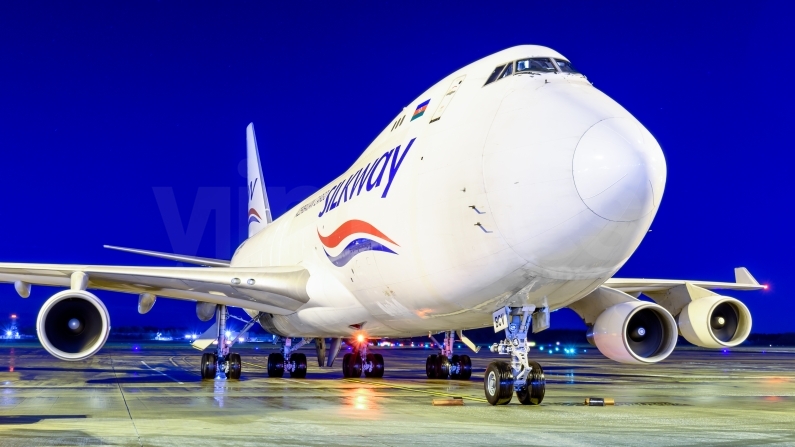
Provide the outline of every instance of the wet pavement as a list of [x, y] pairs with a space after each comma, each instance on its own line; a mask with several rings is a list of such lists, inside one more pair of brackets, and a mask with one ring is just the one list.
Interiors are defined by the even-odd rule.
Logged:
[[[236, 350], [243, 358], [243, 378], [238, 381], [201, 381], [198, 373], [200, 354], [184, 344], [108, 344], [99, 355], [82, 362], [59, 362], [34, 343], [0, 343], [0, 446], [77, 445], [168, 446], [213, 445], [367, 445], [390, 446], [417, 445], [672, 445], [795, 445], [795, 349], [738, 348], [727, 352], [680, 348], [663, 363], [647, 366], [621, 365], [606, 359], [594, 349], [579, 346], [576, 354], [534, 352], [547, 376], [547, 395], [541, 406], [521, 406], [516, 399], [504, 407], [492, 407], [485, 402], [481, 375], [494, 355], [483, 350], [473, 357], [473, 378], [469, 381], [427, 380], [423, 366], [430, 349], [379, 349], [387, 362], [384, 379], [343, 379], [338, 359], [335, 368], [316, 368], [313, 348], [304, 350], [311, 363], [305, 379], [268, 378], [264, 368], [271, 345], [240, 345]], [[433, 398], [463, 396], [466, 405], [457, 407], [432, 407]], [[614, 407], [586, 407], [581, 404], [586, 397], [615, 398]]]

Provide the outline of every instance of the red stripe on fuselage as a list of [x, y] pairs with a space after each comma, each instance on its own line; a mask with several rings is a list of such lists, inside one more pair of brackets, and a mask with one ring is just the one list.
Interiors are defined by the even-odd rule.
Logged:
[[260, 215], [258, 213], [254, 208], [251, 208], [249, 211], [249, 216], [254, 215], [260, 219], [262, 219]]
[[369, 223], [359, 220], [351, 220], [344, 223], [327, 237], [322, 236], [318, 230], [318, 235], [323, 245], [329, 248], [333, 248], [340, 244], [345, 238], [355, 233], [363, 233], [378, 237], [393, 244], [398, 245], [384, 234]]

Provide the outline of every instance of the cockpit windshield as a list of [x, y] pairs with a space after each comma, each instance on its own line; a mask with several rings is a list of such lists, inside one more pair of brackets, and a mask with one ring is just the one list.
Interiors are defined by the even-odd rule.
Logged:
[[555, 61], [560, 69], [562, 73], [575, 73], [579, 74], [580, 72], [574, 68], [570, 62], [565, 60], [559, 59], [555, 59]]
[[517, 61], [517, 66], [516, 70], [518, 74], [519, 73], [524, 71], [547, 72], [555, 72], [556, 69], [551, 59], [545, 58], [530, 58]]
[[569, 61], [562, 59], [558, 59], [539, 57], [531, 58], [522, 59], [495, 67], [484, 86], [512, 75], [518, 75], [524, 73], [532, 74], [533, 73], [560, 73], [577, 74], [584, 78], [579, 71], [575, 69]]

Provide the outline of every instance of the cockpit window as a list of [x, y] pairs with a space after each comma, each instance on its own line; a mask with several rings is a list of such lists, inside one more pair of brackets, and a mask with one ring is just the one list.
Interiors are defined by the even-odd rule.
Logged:
[[506, 65], [501, 65], [497, 67], [496, 67], [484, 85], [494, 82], [502, 71], [505, 66]]
[[545, 58], [530, 58], [517, 61], [517, 73], [526, 71], [545, 72], [556, 72], [556, 69], [551, 59]]
[[500, 79], [504, 78], [513, 74], [513, 63], [509, 63], [511, 64], [508, 64], [503, 72], [500, 76]]
[[563, 73], [575, 73], [579, 74], [580, 72], [574, 68], [570, 62], [565, 60], [557, 59], [555, 59], [556, 62], [558, 66]]

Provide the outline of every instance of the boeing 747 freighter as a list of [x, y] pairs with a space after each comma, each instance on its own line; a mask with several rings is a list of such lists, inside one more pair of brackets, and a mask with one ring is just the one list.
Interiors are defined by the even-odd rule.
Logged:
[[[690, 343], [711, 349], [742, 343], [751, 331], [752, 318], [744, 303], [713, 290], [755, 290], [763, 288], [744, 267], [735, 269], [736, 282], [613, 278], [647, 234], [663, 197], [667, 166], [661, 147], [649, 131], [623, 107], [593, 86], [562, 54], [541, 46], [524, 45], [503, 50], [459, 69], [423, 92], [391, 120], [351, 167], [323, 189], [275, 220], [271, 218], [253, 125], [247, 127], [249, 237], [228, 261], [122, 248], [127, 251], [194, 264], [198, 267], [145, 267], [0, 263], [0, 281], [13, 283], [20, 296], [28, 297], [32, 284], [66, 287], [43, 304], [36, 323], [40, 342], [54, 357], [80, 361], [100, 351], [110, 332], [110, 315], [92, 289], [138, 294], [140, 313], [149, 312], [158, 297], [195, 301], [198, 318], [215, 323], [196, 344], [200, 349], [215, 348], [202, 356], [201, 377], [239, 379], [242, 361], [225, 333], [229, 306], [241, 308], [251, 317], [244, 331], [256, 323], [281, 338], [281, 350], [268, 356], [269, 376], [305, 377], [308, 359], [297, 349], [314, 338], [320, 362], [332, 366], [343, 339], [352, 338], [355, 349], [342, 358], [344, 377], [382, 377], [386, 368], [382, 355], [369, 351], [367, 338], [436, 336], [439, 353], [427, 357], [428, 378], [470, 379], [472, 369], [469, 355], [452, 352], [456, 338], [475, 351], [464, 330], [491, 326], [505, 337], [490, 350], [511, 360], [491, 362], [484, 375], [484, 393], [491, 404], [508, 404], [514, 393], [522, 404], [540, 404], [546, 391], [542, 366], [530, 359], [527, 335], [550, 327], [550, 312], [568, 306], [580, 315], [588, 328], [587, 337], [605, 356], [618, 362], [644, 364], [663, 361], [673, 350], [680, 332]], [[640, 293], [654, 301], [638, 300]]]

